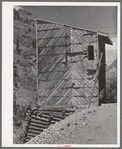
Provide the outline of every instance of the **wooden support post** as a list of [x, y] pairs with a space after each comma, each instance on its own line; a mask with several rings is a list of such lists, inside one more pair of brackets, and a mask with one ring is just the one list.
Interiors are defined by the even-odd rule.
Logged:
[[37, 24], [37, 20], [36, 23], [36, 61], [37, 69], [36, 67], [37, 71], [36, 69], [37, 73], [37, 89], [36, 100], [38, 103], [38, 37]]

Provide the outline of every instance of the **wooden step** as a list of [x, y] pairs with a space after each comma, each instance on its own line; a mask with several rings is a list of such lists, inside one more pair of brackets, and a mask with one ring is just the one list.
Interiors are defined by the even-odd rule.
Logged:
[[27, 139], [29, 137], [33, 138], [38, 135], [35, 135], [37, 134], [32, 133], [28, 133], [27, 135]]
[[53, 117], [52, 119], [56, 121], [60, 121], [64, 119], [65, 118], [61, 118]]
[[36, 124], [43, 124], [48, 125], [49, 123], [50, 122], [45, 122], [33, 119], [31, 119], [31, 123], [32, 122]]
[[31, 123], [31, 126], [33, 126], [41, 128], [48, 128], [48, 125], [37, 124], [35, 123]]
[[51, 124], [55, 124], [57, 121], [52, 120], [50, 123]]
[[46, 114], [42, 114], [41, 116], [45, 118], [50, 118], [50, 116]]
[[29, 129], [28, 132], [31, 133], [38, 135], [41, 134], [42, 131], [38, 131], [31, 129]]
[[31, 138], [35, 138], [30, 136], [29, 136], [28, 135], [26, 139], [30, 140]]
[[50, 114], [54, 117], [61, 118], [63, 119], [67, 117], [67, 116], [60, 115], [54, 114]]
[[40, 131], [43, 131], [45, 129], [43, 128], [36, 127], [32, 126], [29, 126], [29, 129]]
[[53, 112], [53, 114], [62, 115], [62, 112], [54, 111], [48, 111], [46, 110], [42, 112], [44, 113], [42, 114], [46, 114], [51, 115]]
[[48, 121], [48, 119], [44, 118], [37, 117], [33, 115], [31, 117], [34, 119], [41, 121], [49, 122]]

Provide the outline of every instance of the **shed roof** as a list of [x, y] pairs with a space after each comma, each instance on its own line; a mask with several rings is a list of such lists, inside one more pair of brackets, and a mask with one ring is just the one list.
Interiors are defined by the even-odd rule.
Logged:
[[94, 31], [94, 30], [87, 29], [76, 27], [69, 25], [64, 24], [56, 22], [46, 20], [37, 18], [36, 19], [37, 24], [56, 24], [68, 27], [71, 27], [72, 29], [83, 30], [84, 30], [92, 34], [95, 34], [101, 37], [104, 42], [104, 43], [108, 44], [113, 45], [113, 43], [109, 35], [106, 33], [98, 31]]

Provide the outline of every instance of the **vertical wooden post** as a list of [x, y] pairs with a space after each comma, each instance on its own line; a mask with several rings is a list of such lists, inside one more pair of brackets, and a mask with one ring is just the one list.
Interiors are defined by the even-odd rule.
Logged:
[[[97, 68], [98, 70], [99, 68], [98, 67], [99, 67], [98, 65], [99, 63], [100, 57], [100, 53], [99, 49], [100, 51], [99, 46], [99, 38], [97, 34], [97, 47], [98, 55]], [[98, 106], [100, 106], [100, 98], [99, 85], [99, 70], [98, 71]]]
[[[104, 67], [101, 65], [99, 72], [99, 101], [100, 99], [99, 105], [101, 105], [101, 103], [105, 103], [106, 102], [106, 98], [105, 100], [106, 96], [105, 93], [106, 95], [106, 82], [105, 75], [106, 71], [105, 73], [105, 67]], [[99, 56], [99, 58], [101, 53], [103, 53], [103, 57], [102, 58], [101, 63], [105, 63], [105, 44], [102, 38], [102, 36], [101, 38], [98, 34], [98, 40], [99, 50], [99, 54], [100, 52]]]
[[36, 100], [38, 103], [38, 36], [37, 32], [38, 34], [37, 27], [37, 20], [36, 23], [36, 63], [37, 69], [36, 67], [37, 75], [37, 87]]

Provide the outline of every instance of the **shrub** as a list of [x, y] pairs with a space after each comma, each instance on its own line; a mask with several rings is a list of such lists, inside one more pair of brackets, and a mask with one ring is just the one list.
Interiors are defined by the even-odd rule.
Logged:
[[111, 80], [111, 82], [107, 85], [106, 90], [106, 101], [109, 103], [117, 103], [117, 78], [113, 78], [115, 79]]
[[31, 28], [29, 26], [29, 32], [31, 32]]
[[14, 126], [18, 127], [22, 125], [22, 121], [25, 121], [27, 112], [29, 111], [27, 110], [31, 110], [31, 103], [28, 105], [23, 105], [15, 104], [14, 102], [13, 109], [13, 116]]
[[34, 40], [36, 39], [32, 40], [31, 45], [32, 43], [33, 48], [37, 49], [36, 48], [36, 40]]
[[35, 27], [35, 24], [32, 24], [33, 27]]
[[21, 54], [21, 50], [19, 44], [20, 42], [18, 37], [17, 36], [16, 43], [16, 50], [19, 56]]
[[17, 11], [14, 7], [14, 20], [19, 20], [20, 22], [20, 16], [19, 11]]

